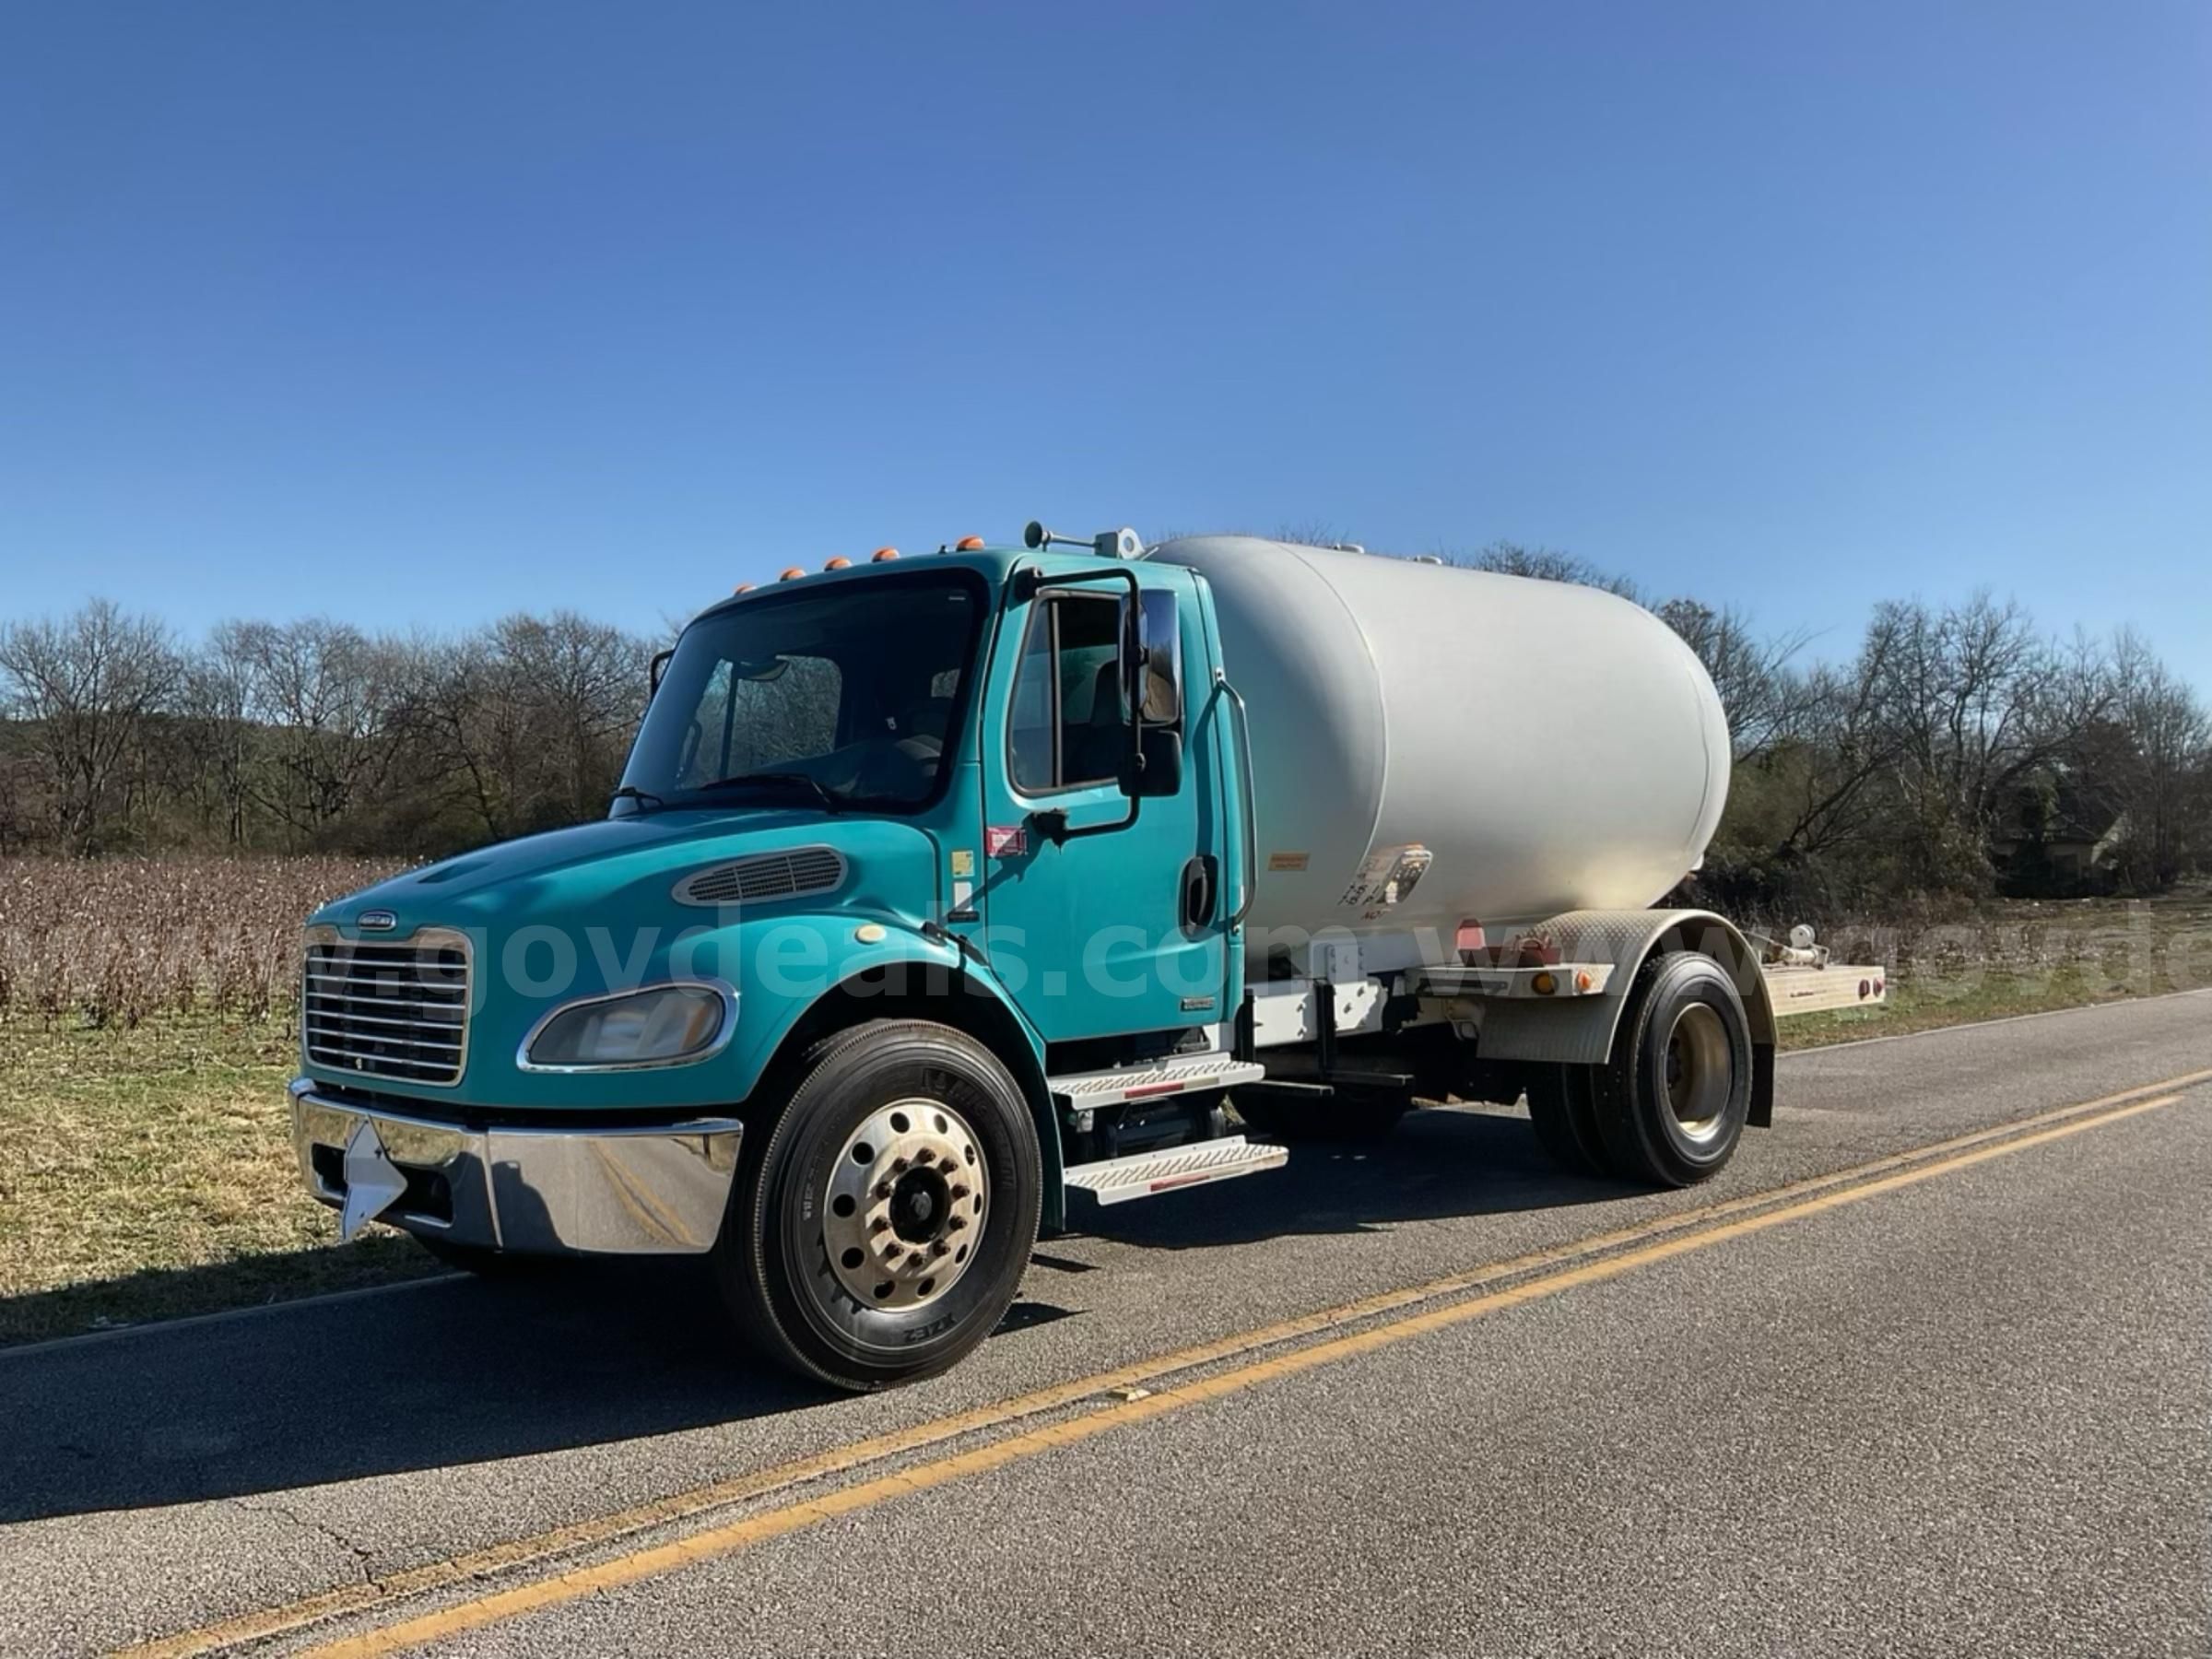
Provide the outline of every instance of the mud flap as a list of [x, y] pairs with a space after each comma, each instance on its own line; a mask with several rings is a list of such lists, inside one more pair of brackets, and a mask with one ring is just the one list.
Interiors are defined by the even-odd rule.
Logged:
[[1753, 1082], [1747, 1122], [1749, 1126], [1763, 1128], [1771, 1127], [1774, 1103], [1776, 1050], [1773, 1044], [1753, 1043]]

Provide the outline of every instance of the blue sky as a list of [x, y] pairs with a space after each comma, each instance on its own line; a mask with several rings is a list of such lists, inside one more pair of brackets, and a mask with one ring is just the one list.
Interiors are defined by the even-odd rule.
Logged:
[[2203, 688], [2212, 680], [2212, 14], [2200, 5], [888, 6], [225, 4], [62, 6], [8, 0], [0, 14], [0, 614], [61, 609], [102, 591], [194, 629], [218, 616], [329, 613], [372, 626], [452, 628], [517, 607], [569, 605], [643, 628], [789, 563], [1016, 530], [1030, 515], [1073, 529], [1327, 525], [1379, 547], [1547, 544], [1846, 648], [1876, 597], [1995, 586], [2055, 627], [2136, 622]]

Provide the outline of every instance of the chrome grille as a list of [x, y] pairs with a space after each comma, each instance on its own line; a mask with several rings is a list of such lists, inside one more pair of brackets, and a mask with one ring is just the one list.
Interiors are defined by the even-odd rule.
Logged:
[[312, 1064], [339, 1072], [445, 1087], [458, 1082], [465, 1063], [470, 993], [470, 957], [463, 935], [441, 932], [400, 943], [355, 942], [325, 936], [310, 936], [304, 951], [301, 1005], [305, 1051]]
[[834, 889], [845, 880], [845, 864], [840, 853], [828, 846], [811, 846], [754, 855], [695, 873], [677, 883], [674, 895], [679, 902], [705, 907], [756, 901]]

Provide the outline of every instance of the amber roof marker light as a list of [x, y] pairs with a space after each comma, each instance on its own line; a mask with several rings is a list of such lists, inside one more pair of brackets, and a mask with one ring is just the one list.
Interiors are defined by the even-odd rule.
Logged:
[[985, 539], [978, 535], [969, 535], [961, 538], [955, 544], [955, 550], [961, 552], [982, 550], [986, 547]]
[[900, 554], [898, 548], [886, 547], [877, 550], [871, 556], [871, 562], [877, 563], [891, 561], [900, 559]]

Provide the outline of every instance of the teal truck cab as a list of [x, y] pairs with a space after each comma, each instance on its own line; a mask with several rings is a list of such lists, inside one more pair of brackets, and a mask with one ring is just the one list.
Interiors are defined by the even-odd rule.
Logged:
[[[456, 1265], [485, 1270], [510, 1254], [709, 1253], [736, 1323], [781, 1361], [842, 1387], [879, 1387], [943, 1370], [988, 1335], [1010, 1304], [1039, 1232], [1065, 1226], [1072, 1194], [1107, 1205], [1274, 1168], [1297, 1133], [1372, 1133], [1424, 1097], [1527, 1094], [1547, 1144], [1568, 1163], [1676, 1182], [1709, 1174], [1766, 1109], [1775, 998], [1751, 944], [1703, 912], [1568, 909], [1579, 892], [1530, 865], [1533, 907], [1490, 897], [1453, 825], [1469, 814], [1433, 786], [1409, 808], [1434, 820], [1417, 840], [1365, 750], [1405, 746], [1331, 678], [1362, 648], [1390, 705], [1388, 656], [1372, 633], [1312, 639], [1299, 618], [1312, 569], [1344, 587], [1354, 552], [1193, 542], [1147, 550], [1126, 530], [1073, 543], [1031, 526], [1022, 545], [870, 560], [742, 591], [696, 617], [666, 656], [607, 818], [448, 858], [332, 903], [309, 919], [292, 1122], [304, 1182], [354, 1231], [381, 1217]], [[1277, 715], [1261, 741], [1230, 678], [1241, 650]], [[1493, 947], [1467, 904], [1528, 925]], [[1264, 939], [1252, 911], [1268, 878], [1283, 901]], [[1250, 637], [1227, 651], [1222, 592]], [[1488, 858], [1511, 863], [1491, 811]]]

